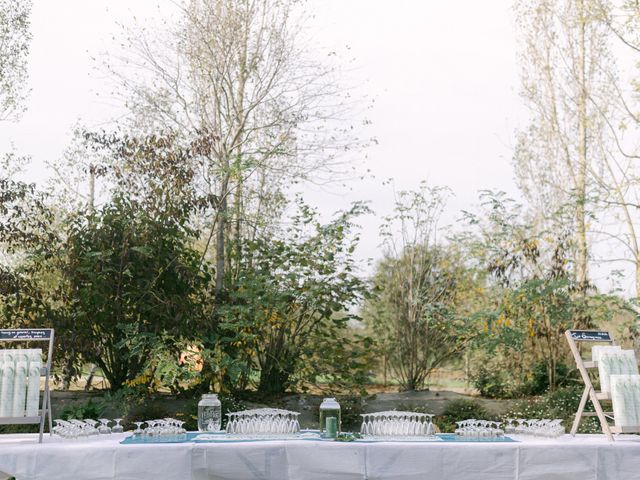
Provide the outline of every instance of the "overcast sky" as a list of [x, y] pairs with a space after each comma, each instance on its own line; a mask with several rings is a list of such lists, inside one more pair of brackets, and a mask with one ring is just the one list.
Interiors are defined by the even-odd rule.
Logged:
[[[455, 2], [415, 0], [311, 0], [308, 7], [315, 13], [313, 33], [319, 56], [325, 56], [328, 49], [348, 49], [356, 60], [349, 68], [345, 82], [357, 86], [355, 94], [375, 99], [375, 106], [368, 116], [373, 122], [367, 133], [376, 136], [380, 144], [369, 149], [361, 164], [363, 169], [370, 169], [375, 178], [352, 184], [348, 190], [334, 186], [329, 189], [307, 188], [307, 199], [327, 213], [347, 206], [352, 200], [369, 200], [379, 217], [389, 212], [393, 198], [392, 189], [382, 184], [384, 179], [395, 178], [395, 189], [415, 188], [423, 178], [433, 185], [448, 185], [455, 194], [447, 210], [447, 219], [454, 220], [462, 208], [470, 208], [477, 201], [479, 189], [501, 189], [517, 197], [511, 166], [514, 132], [526, 120], [526, 112], [518, 95], [519, 81], [511, 0], [460, 0]], [[107, 127], [118, 110], [107, 98], [107, 85], [91, 58], [108, 48], [118, 30], [116, 21], [128, 23], [155, 14], [159, 2], [164, 9], [171, 2], [110, 0], [34, 0], [32, 23], [33, 40], [29, 67], [31, 92], [27, 112], [18, 124], [3, 124], [0, 133], [0, 152], [12, 143], [17, 152], [30, 155], [34, 160], [28, 175], [36, 182], [46, 178], [45, 162], [59, 157], [68, 143], [73, 126], [79, 122], [91, 127]], [[378, 257], [378, 218], [371, 217], [363, 221], [364, 231], [360, 257]]]

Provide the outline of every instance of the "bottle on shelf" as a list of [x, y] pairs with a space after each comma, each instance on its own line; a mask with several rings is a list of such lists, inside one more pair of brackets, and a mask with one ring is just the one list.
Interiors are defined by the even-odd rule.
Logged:
[[13, 413], [13, 392], [15, 368], [12, 357], [7, 362], [8, 356], [5, 353], [5, 361], [3, 362], [2, 383], [2, 390], [0, 393], [0, 418], [5, 417], [11, 417]]
[[38, 415], [40, 390], [41, 362], [33, 360], [29, 364], [27, 384], [26, 415], [28, 417], [34, 417]]
[[11, 413], [10, 416], [15, 417], [25, 417], [27, 386], [27, 378], [28, 374], [27, 365], [28, 365], [26, 361], [21, 360], [15, 363], [13, 393]]

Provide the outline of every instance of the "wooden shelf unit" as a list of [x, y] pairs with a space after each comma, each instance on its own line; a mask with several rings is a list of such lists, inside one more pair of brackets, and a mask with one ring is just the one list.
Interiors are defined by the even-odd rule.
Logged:
[[39, 424], [39, 443], [42, 443], [43, 438], [45, 422], [48, 416], [48, 422], [50, 435], [52, 435], [52, 420], [50, 390], [50, 377], [54, 339], [54, 329], [48, 328], [44, 329], [0, 329], [0, 345], [4, 342], [48, 342], [47, 360], [45, 366], [40, 369], [40, 376], [45, 378], [44, 385], [44, 393], [42, 397], [41, 405], [38, 411], [39, 415], [27, 417], [0, 417], [0, 425], [21, 424], [19, 425], [32, 424]]
[[[640, 426], [621, 426], [609, 425], [608, 419], [615, 421], [613, 412], [605, 412], [602, 407], [601, 400], [611, 401], [611, 395], [606, 392], [596, 391], [591, 380], [589, 373], [589, 369], [597, 369], [599, 363], [595, 361], [584, 361], [580, 353], [577, 342], [604, 343], [612, 346], [616, 344], [609, 332], [584, 330], [567, 330], [565, 334], [570, 348], [576, 362], [577, 367], [585, 384], [585, 388], [571, 429], [571, 435], [575, 435], [577, 431], [582, 417], [598, 417], [603, 432], [609, 441], [614, 441], [613, 434], [626, 433], [640, 433]], [[596, 412], [584, 412], [587, 400], [591, 400]]]

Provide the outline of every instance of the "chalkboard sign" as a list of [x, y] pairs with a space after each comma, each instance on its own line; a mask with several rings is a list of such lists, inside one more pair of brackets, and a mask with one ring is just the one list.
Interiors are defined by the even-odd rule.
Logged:
[[52, 329], [0, 329], [0, 340], [49, 340], [51, 337]]
[[609, 332], [603, 331], [574, 330], [570, 330], [570, 336], [575, 340], [582, 341], [608, 342], [612, 340]]

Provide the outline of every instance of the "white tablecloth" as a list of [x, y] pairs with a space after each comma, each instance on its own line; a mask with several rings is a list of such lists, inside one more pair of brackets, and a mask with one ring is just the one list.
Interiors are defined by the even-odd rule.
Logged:
[[520, 443], [344, 443], [301, 441], [277, 441], [244, 443], [119, 445], [124, 435], [113, 435], [80, 441], [63, 440], [46, 436], [44, 444], [38, 445], [36, 435], [2, 435], [0, 442], [0, 480], [12, 474], [19, 480], [146, 480], [209, 480], [317, 480], [573, 480], [640, 480], [640, 436], [621, 436], [611, 444], [601, 435], [566, 436], [556, 440], [525, 440]]

